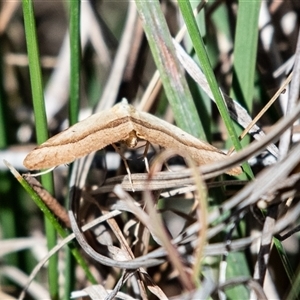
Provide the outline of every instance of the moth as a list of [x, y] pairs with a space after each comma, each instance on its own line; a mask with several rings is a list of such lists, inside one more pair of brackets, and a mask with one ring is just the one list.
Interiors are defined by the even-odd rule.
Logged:
[[[205, 142], [200, 140], [177, 127], [148, 113], [139, 111], [125, 101], [121, 101], [110, 109], [97, 113], [59, 133], [37, 147], [27, 155], [23, 163], [25, 167], [31, 170], [35, 170], [52, 168], [62, 164], [67, 164], [94, 151], [99, 150], [109, 145], [122, 141], [130, 148], [135, 148], [139, 139], [144, 140], [153, 144], [157, 144], [166, 149], [171, 149], [183, 157], [188, 155], [199, 165], [203, 165], [222, 160], [226, 158], [226, 154], [215, 147]], [[235, 167], [226, 173], [230, 175], [239, 175], [242, 171], [240, 167]]]

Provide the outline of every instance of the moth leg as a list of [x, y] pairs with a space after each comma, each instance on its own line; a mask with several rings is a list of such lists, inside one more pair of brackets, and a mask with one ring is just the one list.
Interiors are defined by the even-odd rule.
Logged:
[[147, 140], [146, 142], [145, 149], [143, 154], [143, 158], [145, 165], [145, 167], [148, 174], [149, 172], [149, 162], [147, 156], [148, 151], [150, 146], [150, 144]]
[[52, 172], [56, 167], [56, 166], [49, 169], [47, 169], [45, 170], [37, 173], [31, 174], [33, 173], [28, 173], [28, 176], [32, 177], [36, 177]]
[[131, 184], [132, 190], [134, 193], [135, 191], [133, 185], [132, 179], [131, 177], [131, 173], [126, 159], [119, 149], [115, 144], [111, 144], [115, 150], [120, 156], [122, 159], [125, 166], [126, 171], [128, 175], [130, 184]]

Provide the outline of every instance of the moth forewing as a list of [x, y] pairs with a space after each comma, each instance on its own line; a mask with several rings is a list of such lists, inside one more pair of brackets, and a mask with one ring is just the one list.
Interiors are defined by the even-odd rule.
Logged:
[[133, 129], [128, 116], [127, 110], [124, 110], [124, 105], [115, 105], [112, 109], [95, 114], [84, 120], [79, 122], [60, 133], [52, 137], [29, 153], [23, 162], [24, 166], [30, 170], [34, 170], [51, 168], [63, 164], [67, 164], [90, 153], [101, 149], [113, 143], [128, 139], [130, 133]]
[[[167, 149], [172, 149], [180, 155], [184, 157], [188, 155], [195, 160], [198, 165], [203, 165], [226, 159], [226, 154], [217, 148], [185, 132], [176, 126], [147, 113], [143, 112], [138, 112], [139, 116], [132, 120], [138, 137], [146, 140], [154, 144], [158, 144]], [[242, 171], [240, 167], [236, 167], [226, 173], [233, 175], [239, 175]], [[144, 122], [140, 122], [141, 118]]]

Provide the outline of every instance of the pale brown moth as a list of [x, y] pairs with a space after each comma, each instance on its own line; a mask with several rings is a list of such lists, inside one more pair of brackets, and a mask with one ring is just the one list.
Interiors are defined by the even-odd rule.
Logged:
[[[63, 164], [67, 164], [94, 151], [102, 149], [108, 145], [123, 141], [130, 149], [136, 146], [138, 139], [144, 140], [153, 144], [157, 144], [167, 149], [171, 149], [180, 155], [184, 157], [188, 155], [199, 165], [207, 164], [221, 160], [227, 157], [223, 152], [211, 145], [194, 137], [175, 126], [148, 113], [138, 111], [125, 100], [110, 109], [95, 114], [52, 137], [29, 153], [24, 160], [24, 166], [30, 170], [48, 169]], [[240, 167], [236, 167], [227, 172], [229, 175], [239, 175], [242, 171]]]

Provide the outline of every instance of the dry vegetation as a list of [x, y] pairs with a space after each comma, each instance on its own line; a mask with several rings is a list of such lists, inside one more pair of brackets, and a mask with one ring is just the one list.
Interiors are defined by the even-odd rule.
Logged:
[[[299, 235], [297, 229], [300, 213], [299, 194], [299, 115], [300, 50], [299, 27], [300, 5], [298, 1], [262, 1], [257, 27], [252, 25], [253, 12], [249, 12], [249, 21], [236, 1], [216, 1], [205, 4], [197, 19], [218, 84], [224, 93], [237, 135], [254, 119], [254, 123], [246, 130], [242, 148], [224, 162], [198, 168], [188, 157], [181, 158], [169, 149], [162, 150], [158, 145], [151, 145], [146, 153], [151, 167], [147, 173], [144, 161], [145, 141], [141, 140], [135, 149], [128, 149], [121, 141], [118, 145], [118, 154], [112, 146], [78, 160], [71, 166], [60, 166], [53, 171], [53, 183], [27, 176], [20, 177], [13, 167], [21, 173], [27, 172], [22, 163], [25, 155], [31, 151], [39, 138], [37, 114], [33, 117], [34, 88], [38, 85], [29, 70], [22, 5], [19, 1], [0, 1], [0, 147], [0, 299], [26, 298], [35, 299], [91, 299], [298, 299], [300, 295]], [[76, 78], [76, 67], [70, 66], [69, 39], [67, 32], [72, 7], [68, 1], [35, 1], [34, 10], [49, 137], [67, 128], [68, 107], [80, 107], [79, 119], [83, 119], [93, 113], [108, 109], [124, 97], [140, 110], [146, 111], [179, 126], [219, 148], [229, 150], [234, 144], [219, 104], [210, 100], [215, 97], [198, 66], [199, 61], [186, 32], [179, 33], [185, 22], [175, 1], [160, 1], [161, 9], [172, 36], [179, 35], [173, 45], [161, 23], [160, 15], [155, 13], [150, 19], [145, 12], [153, 4], [137, 0], [138, 12], [134, 2], [118, 1], [85, 1], [81, 3], [81, 45], [80, 76]], [[242, 165], [245, 173], [237, 177], [224, 175], [225, 170], [235, 165]], [[148, 33], [153, 34], [156, 44], [149, 46], [143, 27], [149, 21]], [[58, 236], [51, 245], [51, 225]], [[127, 175], [124, 163], [125, 157], [132, 176]], [[10, 163], [14, 179], [2, 159]], [[43, 202], [49, 207], [53, 215], [43, 208]], [[166, 73], [159, 78], [157, 68]], [[159, 25], [156, 29], [150, 25], [152, 21]], [[74, 110], [71, 119], [74, 124]]]

